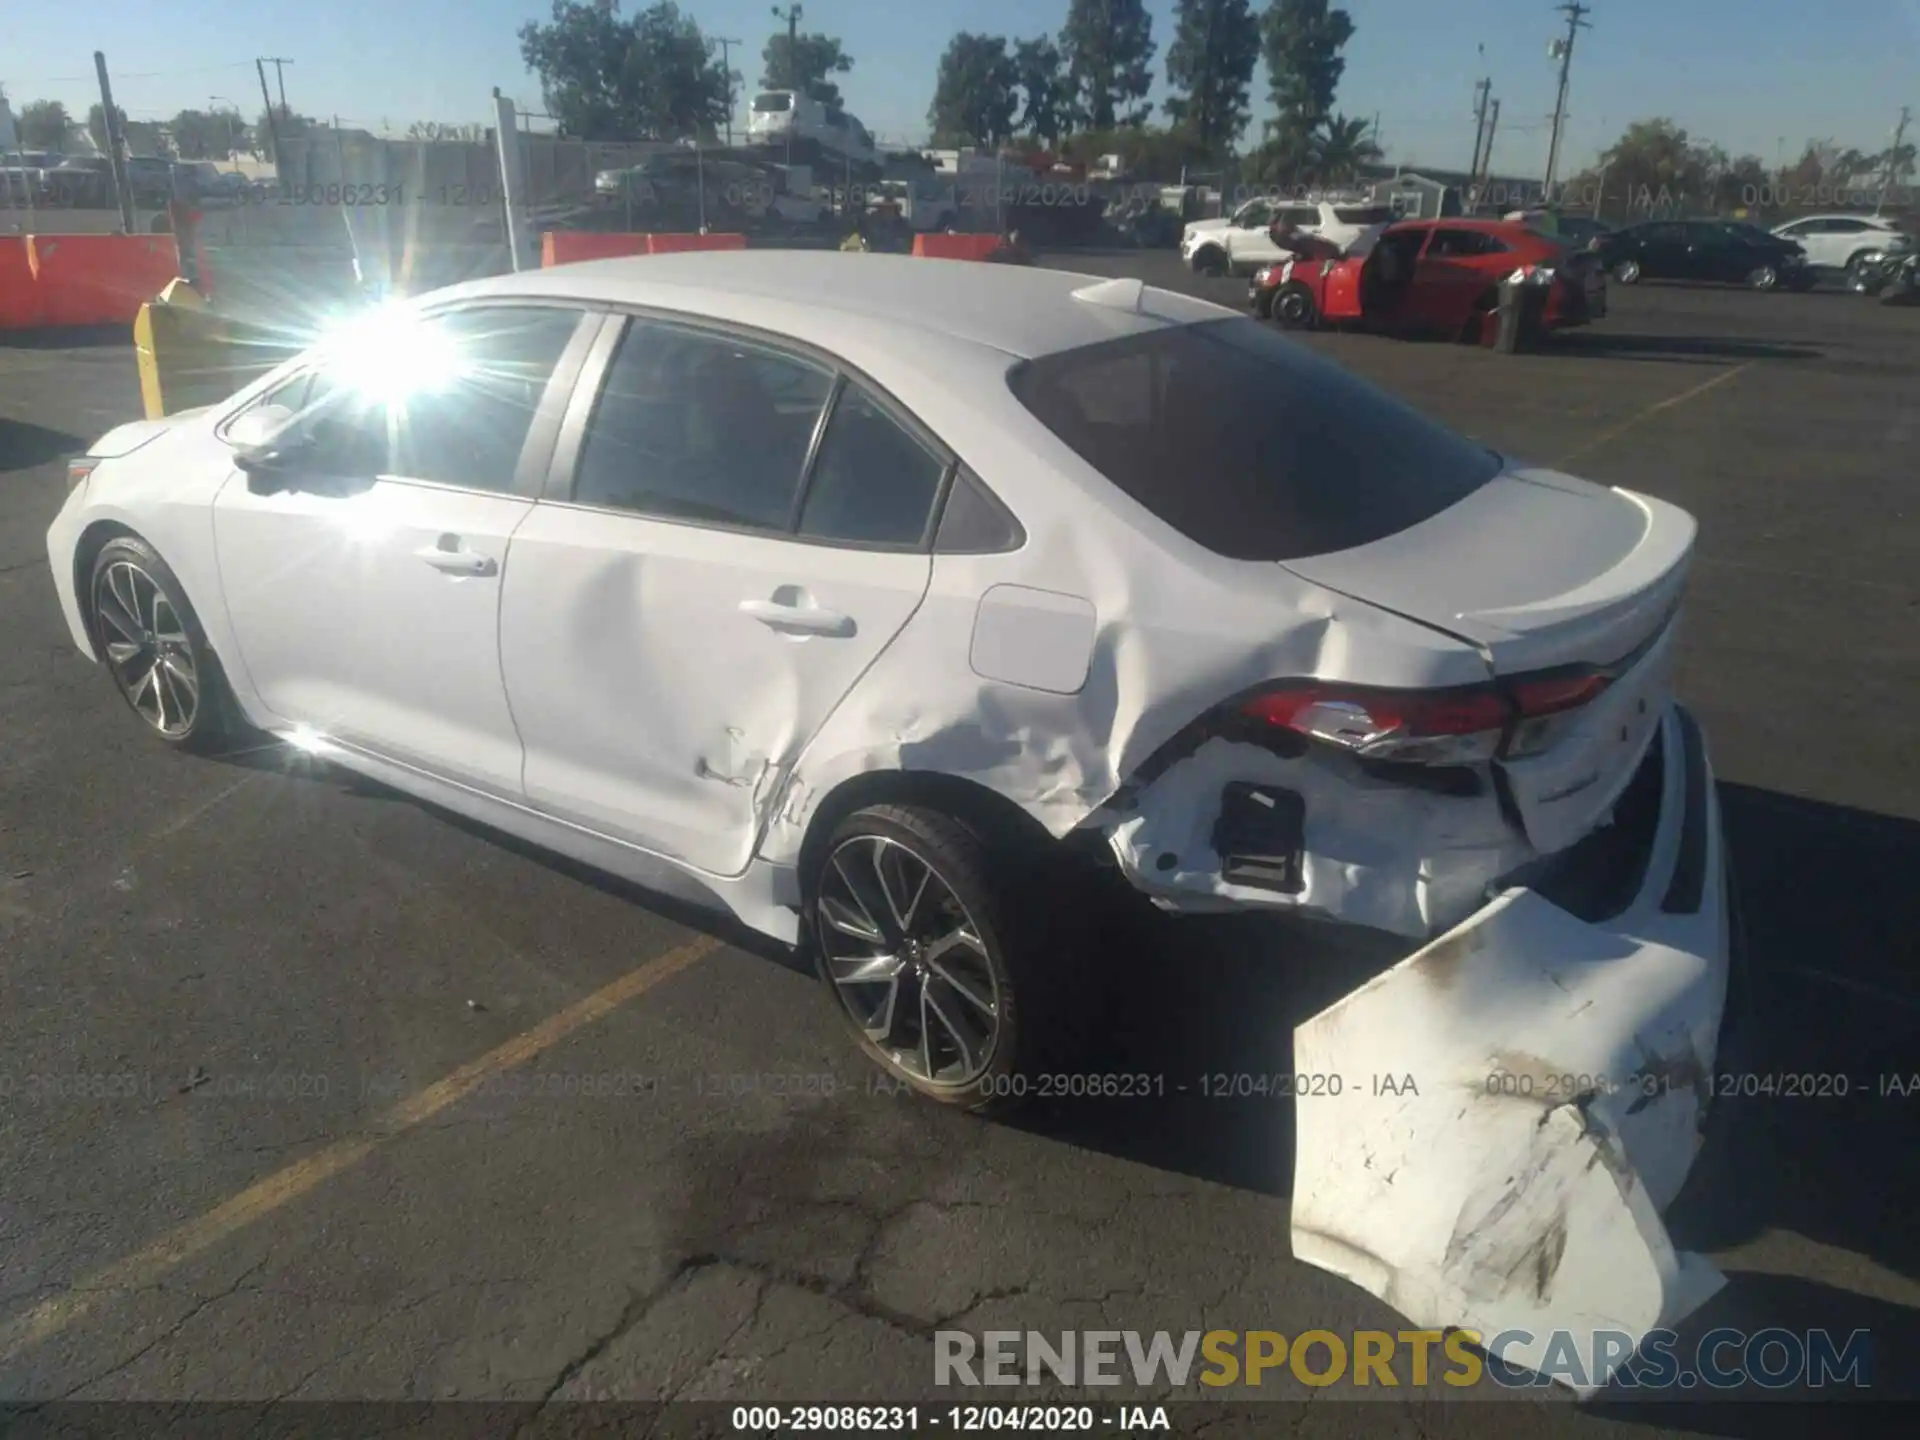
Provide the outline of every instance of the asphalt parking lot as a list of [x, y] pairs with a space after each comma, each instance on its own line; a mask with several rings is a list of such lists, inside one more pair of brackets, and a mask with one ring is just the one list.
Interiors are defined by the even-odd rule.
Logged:
[[[812, 978], [766, 947], [278, 751], [220, 763], [165, 754], [132, 724], [103, 675], [72, 652], [48, 579], [42, 535], [63, 494], [63, 457], [140, 407], [129, 347], [55, 341], [0, 347], [0, 1084], [0, 1401], [324, 1399], [874, 1401], [931, 1397], [933, 1329], [1399, 1329], [1387, 1306], [1288, 1255], [1288, 1102], [1200, 1098], [1201, 1074], [1286, 1072], [1290, 1026], [1348, 986], [1370, 959], [1264, 926], [1139, 921], [1115, 962], [1126, 979], [1097, 1070], [1160, 1073], [1186, 1094], [1048, 1106], [1013, 1123], [979, 1122], [875, 1090]], [[1880, 1097], [1876, 1077], [1920, 1073], [1920, 464], [1920, 316], [1844, 296], [1615, 286], [1610, 318], [1545, 354], [1514, 356], [1353, 335], [1305, 341], [1496, 448], [1675, 500], [1702, 521], [1679, 686], [1712, 746], [1754, 970], [1756, 1008], [1743, 1068], [1851, 1076], [1848, 1098], [1723, 1101], [1696, 1176], [1670, 1220], [1678, 1245], [1710, 1253], [1731, 1282], [1688, 1326], [1874, 1332], [1873, 1394], [1913, 1396], [1920, 1355], [1920, 1246], [1909, 1202], [1920, 1172], [1920, 1098]], [[1775, 1406], [1685, 1397], [1490, 1410], [1446, 1391], [1316, 1391], [1268, 1380], [1295, 1434], [1774, 1434], [1786, 1423]], [[1082, 256], [1078, 268], [1166, 279], [1239, 304], [1245, 284], [1176, 276], [1173, 256]]]

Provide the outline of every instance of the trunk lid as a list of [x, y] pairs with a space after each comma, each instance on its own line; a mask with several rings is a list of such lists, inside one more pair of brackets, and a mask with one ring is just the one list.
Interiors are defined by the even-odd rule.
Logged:
[[1611, 684], [1583, 708], [1547, 721], [1523, 755], [1500, 760], [1506, 792], [1533, 845], [1544, 854], [1569, 846], [1597, 825], [1626, 786], [1667, 706], [1674, 645], [1673, 617], [1688, 573], [1697, 526], [1689, 514], [1658, 499], [1603, 487], [1549, 470], [1510, 469], [1447, 510], [1383, 540], [1344, 552], [1286, 562], [1286, 568], [1317, 586], [1369, 603], [1469, 642], [1482, 651], [1500, 680], [1574, 667], [1604, 669]]
[[1688, 513], [1657, 499], [1604, 487], [1546, 469], [1509, 469], [1459, 502], [1420, 523], [1374, 543], [1346, 551], [1284, 562], [1287, 569], [1311, 583], [1371, 603], [1468, 641], [1480, 648], [1503, 678], [1570, 664], [1611, 665], [1643, 645], [1666, 619], [1683, 589], [1697, 526]]

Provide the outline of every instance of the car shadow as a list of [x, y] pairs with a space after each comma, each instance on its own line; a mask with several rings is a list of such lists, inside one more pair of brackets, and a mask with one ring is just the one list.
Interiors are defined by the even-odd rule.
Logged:
[[603, 872], [356, 773], [303, 754], [268, 736], [259, 741], [212, 756], [217, 763], [324, 786], [346, 795], [415, 806], [446, 825], [577, 882], [752, 955], [807, 975], [814, 973], [810, 957], [765, 936], [730, 917]]
[[1706, 361], [1805, 360], [1822, 358], [1823, 352], [1802, 346], [1714, 337], [1644, 335], [1606, 331], [1583, 330], [1556, 334], [1550, 342], [1527, 353], [1562, 358], [1597, 358]]
[[0, 349], [54, 350], [133, 345], [131, 326], [117, 323], [106, 325], [47, 327], [25, 330], [0, 330]]
[[[1920, 824], [1734, 784], [1719, 786], [1744, 927], [1750, 1010], [1724, 1060], [1756, 1075], [1847, 1076], [1810, 1087], [1848, 1090], [1845, 1098], [1792, 1098], [1729, 1074], [1721, 1078], [1702, 1157], [1668, 1218], [1677, 1246], [1719, 1252], [1780, 1232], [1858, 1256], [1908, 1279], [1920, 1277], [1920, 1239], [1907, 1197], [1920, 1192], [1920, 1087], [1909, 1099], [1878, 1094], [1883, 1076], [1920, 1077], [1920, 981], [1911, 968], [1912, 936], [1920, 932]], [[1148, 1098], [1049, 1102], [1011, 1121], [1034, 1133], [1208, 1180], [1283, 1197], [1291, 1194], [1293, 1104], [1270, 1078], [1292, 1074], [1292, 1028], [1409, 952], [1410, 944], [1394, 937], [1259, 916], [1171, 919], [1116, 882], [1102, 955], [1117, 983], [1087, 1073], [1152, 1078]]]
[[[1682, 1355], [1715, 1328], [1825, 1330], [1842, 1344], [1855, 1329], [1872, 1334], [1873, 1395], [1920, 1394], [1904, 1361], [1920, 1351], [1920, 1312], [1866, 1292], [1920, 1277], [1920, 1234], [1911, 1223], [1911, 1196], [1920, 1192], [1920, 982], [1911, 969], [1911, 937], [1920, 931], [1920, 823], [1725, 782], [1718, 787], [1742, 928], [1748, 1010], [1724, 1050], [1701, 1158], [1666, 1220], [1677, 1248], [1726, 1253], [1727, 1287], [1679, 1329]], [[1036, 1136], [1280, 1199], [1291, 1196], [1293, 1156], [1292, 1029], [1412, 951], [1413, 943], [1390, 935], [1269, 915], [1169, 918], [1108, 870], [1072, 899], [1097, 917], [1092, 935], [1107, 997], [1090, 1016], [1095, 1040], [1078, 1071], [1118, 1096], [1040, 1100], [998, 1122]], [[791, 970], [811, 973], [808, 957], [729, 920], [587, 867], [271, 742], [221, 757], [226, 764], [284, 774], [366, 797], [417, 804], [448, 824], [565, 876]], [[1752, 1393], [1686, 1399], [1605, 1391], [1594, 1404], [1620, 1419], [1765, 1440], [1796, 1433], [1792, 1404], [1749, 1405]], [[1863, 1286], [1849, 1290], [1772, 1271], [1815, 1248], [1845, 1253]], [[1790, 1095], [1745, 1076], [1802, 1076], [1791, 1085], [1825, 1092], [1825, 1098]]]
[[83, 453], [88, 443], [79, 436], [31, 423], [0, 418], [0, 473], [22, 470]]

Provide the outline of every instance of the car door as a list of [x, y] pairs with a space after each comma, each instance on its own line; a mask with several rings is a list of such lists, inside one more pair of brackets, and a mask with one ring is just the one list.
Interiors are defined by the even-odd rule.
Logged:
[[1230, 224], [1220, 237], [1225, 246], [1231, 263], [1237, 265], [1248, 264], [1272, 259], [1280, 252], [1272, 245], [1268, 232], [1276, 214], [1275, 207], [1265, 201], [1253, 199], [1234, 213]]
[[1441, 224], [1431, 230], [1414, 269], [1414, 284], [1403, 312], [1409, 324], [1453, 330], [1460, 327], [1491, 283], [1483, 270], [1484, 258], [1505, 247], [1484, 232]]
[[720, 876], [742, 874], [753, 853], [770, 799], [810, 738], [920, 605], [931, 575], [929, 528], [952, 459], [887, 399], [828, 360], [783, 343], [676, 320], [637, 317], [603, 334], [562, 435], [550, 491], [515, 534], [502, 602], [502, 665], [524, 747], [527, 802], [554, 817]]
[[1624, 233], [1631, 238], [1632, 247], [1628, 253], [1640, 263], [1642, 277], [1648, 279], [1671, 279], [1681, 277], [1685, 272], [1687, 260], [1684, 233], [1678, 225], [1670, 223], [1651, 223]]
[[1808, 263], [1817, 266], [1826, 266], [1841, 263], [1827, 258], [1833, 248], [1833, 239], [1831, 235], [1831, 222], [1820, 218], [1808, 218], [1777, 229], [1773, 233], [1784, 241], [1800, 245], [1806, 253]]
[[522, 755], [499, 667], [498, 614], [510, 536], [533, 506], [570, 387], [601, 317], [563, 306], [479, 306], [433, 317], [371, 321], [332, 348], [310, 372], [266, 398], [299, 411], [291, 443], [298, 469], [297, 487], [261, 494], [258, 480], [236, 471], [212, 507], [215, 546], [239, 662], [272, 715], [352, 746], [496, 794], [518, 798]]

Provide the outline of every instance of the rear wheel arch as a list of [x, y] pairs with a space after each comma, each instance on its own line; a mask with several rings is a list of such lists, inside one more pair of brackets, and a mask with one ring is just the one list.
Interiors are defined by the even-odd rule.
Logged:
[[802, 885], [806, 885], [838, 826], [850, 815], [876, 805], [928, 809], [950, 816], [983, 840], [1041, 854], [1058, 844], [1042, 825], [1009, 798], [969, 778], [935, 771], [878, 770], [859, 773], [839, 783], [819, 801], [808, 820], [796, 861]]

